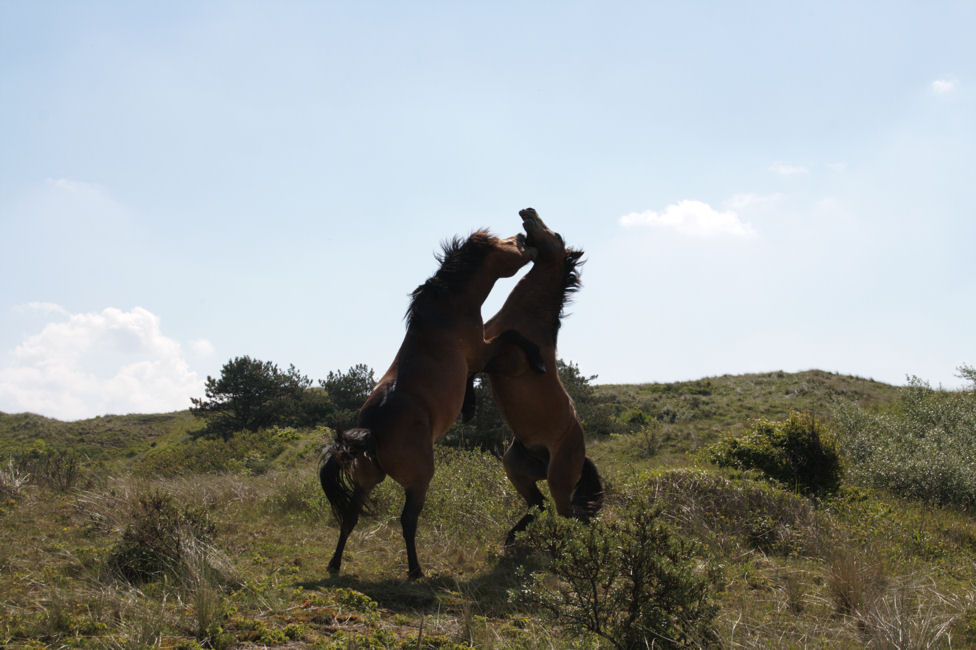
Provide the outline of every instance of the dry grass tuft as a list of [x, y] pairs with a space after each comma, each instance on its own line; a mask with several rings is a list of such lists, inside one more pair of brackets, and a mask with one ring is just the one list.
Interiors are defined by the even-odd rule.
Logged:
[[825, 573], [825, 585], [828, 596], [836, 612], [846, 616], [857, 616], [866, 611], [884, 591], [889, 581], [887, 570], [881, 560], [865, 551], [858, 551], [849, 547], [838, 547], [826, 557]]

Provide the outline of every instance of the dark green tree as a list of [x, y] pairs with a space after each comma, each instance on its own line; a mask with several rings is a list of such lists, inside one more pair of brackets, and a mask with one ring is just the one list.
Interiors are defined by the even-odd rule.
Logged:
[[358, 412], [375, 385], [374, 372], [367, 364], [358, 364], [351, 367], [345, 373], [340, 370], [330, 371], [325, 379], [319, 381], [319, 387], [306, 393], [306, 419], [309, 424], [322, 424], [343, 429], [353, 426]]
[[373, 370], [365, 364], [355, 364], [345, 373], [338, 371], [330, 371], [326, 379], [320, 381], [320, 386], [326, 390], [333, 404], [339, 409], [357, 411], [363, 404], [376, 383]]
[[191, 412], [207, 420], [207, 428], [201, 433], [213, 437], [219, 436], [226, 440], [233, 436], [235, 432], [244, 430], [253, 431], [273, 425], [297, 423], [302, 419], [302, 406], [304, 393], [311, 384], [311, 379], [301, 374], [292, 364], [287, 371], [282, 371], [274, 364], [244, 356], [232, 359], [222, 366], [220, 378], [207, 377], [204, 398], [192, 398]]

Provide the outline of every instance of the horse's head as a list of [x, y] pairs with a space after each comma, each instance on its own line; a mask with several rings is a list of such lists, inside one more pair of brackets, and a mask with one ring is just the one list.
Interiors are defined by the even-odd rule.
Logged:
[[489, 272], [497, 277], [510, 277], [526, 264], [536, 259], [537, 253], [535, 247], [528, 245], [526, 236], [521, 233], [515, 236], [503, 239], [493, 238], [492, 246], [488, 249], [484, 261], [485, 267]]
[[533, 208], [526, 208], [519, 212], [523, 222], [523, 227], [527, 233], [526, 244], [530, 247], [537, 249], [537, 262], [550, 263], [562, 262], [566, 254], [566, 245], [561, 235], [548, 228]]

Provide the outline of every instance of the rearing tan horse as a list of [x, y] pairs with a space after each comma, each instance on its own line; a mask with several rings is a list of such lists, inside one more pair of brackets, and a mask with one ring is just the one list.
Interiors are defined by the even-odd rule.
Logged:
[[[526, 363], [526, 355], [511, 346], [486, 368], [495, 399], [504, 418], [514, 433], [514, 439], [502, 458], [507, 475], [529, 506], [543, 506], [543, 497], [535, 483], [546, 478], [557, 513], [588, 520], [602, 505], [603, 491], [599, 475], [593, 463], [586, 457], [582, 425], [572, 401], [556, 374], [556, 341], [564, 306], [570, 295], [580, 287], [579, 268], [583, 251], [567, 248], [561, 236], [548, 228], [532, 208], [520, 211], [528, 243], [539, 251], [531, 269], [517, 284], [498, 313], [485, 324], [485, 338], [491, 340], [510, 330], [516, 330], [539, 346], [543, 362], [550, 371], [544, 374], [533, 372]], [[509, 545], [532, 518], [527, 514], [509, 532], [506, 541]]]
[[498, 278], [509, 277], [534, 257], [534, 249], [525, 245], [525, 235], [501, 239], [479, 230], [463, 241], [459, 237], [445, 244], [438, 272], [414, 291], [407, 315], [407, 332], [395, 359], [358, 412], [356, 428], [338, 434], [320, 466], [320, 481], [340, 524], [340, 535], [328, 569], [335, 574], [340, 568], [344, 547], [371, 490], [388, 474], [405, 489], [405, 502], [401, 518], [411, 580], [423, 576], [417, 557], [415, 541], [417, 524], [434, 470], [433, 443], [444, 435], [461, 411], [465, 398], [466, 379], [482, 369], [497, 352], [511, 346], [531, 358], [533, 372], [544, 371], [537, 347], [513, 331], [502, 332], [489, 344], [485, 339], [481, 307]]

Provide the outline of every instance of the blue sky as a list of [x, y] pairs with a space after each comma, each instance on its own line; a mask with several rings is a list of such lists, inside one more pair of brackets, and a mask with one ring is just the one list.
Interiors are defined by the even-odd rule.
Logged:
[[[902, 383], [908, 374], [956, 387], [955, 367], [976, 361], [975, 183], [976, 155], [976, 7], [973, 3], [315, 2], [1, 2], [0, 13], [0, 412], [30, 411], [65, 419], [185, 408], [227, 359], [244, 354], [297, 368], [315, 379], [360, 362], [384, 371], [401, 341], [408, 293], [437, 269], [433, 254], [443, 239], [485, 226], [506, 237], [521, 228], [517, 210], [530, 205], [587, 256], [583, 287], [560, 334], [560, 354], [603, 383], [669, 381], [731, 373], [818, 368]], [[500, 283], [484, 308], [486, 316], [499, 306], [515, 280]]]

